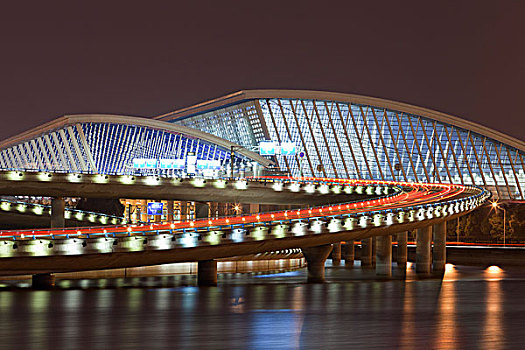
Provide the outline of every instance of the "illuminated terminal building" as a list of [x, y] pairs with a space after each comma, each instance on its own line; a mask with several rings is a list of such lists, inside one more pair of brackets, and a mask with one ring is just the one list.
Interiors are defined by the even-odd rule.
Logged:
[[253, 168], [254, 163], [263, 167], [268, 166], [271, 162], [258, 154], [247, 150], [224, 139], [186, 127], [145, 118], [109, 115], [75, 115], [62, 117], [29, 131], [16, 136], [0, 143], [1, 154], [0, 165], [2, 169], [17, 169], [57, 172], [70, 172], [112, 174], [163, 175], [174, 176], [186, 174], [208, 174], [217, 176], [220, 169], [228, 169], [230, 165], [232, 146], [234, 150], [234, 169]]
[[281, 90], [242, 91], [153, 118], [145, 118], [101, 115], [66, 116], [11, 138], [0, 143], [0, 168], [5, 169], [19, 169], [41, 171], [107, 173], [115, 174], [152, 173], [168, 176], [180, 176], [190, 174], [217, 176], [233, 176], [260, 174], [262, 170], [292, 175], [466, 184], [475, 184], [490, 189], [498, 199], [525, 199], [525, 142], [472, 122], [442, 113], [402, 103], [375, 98], [339, 93]]

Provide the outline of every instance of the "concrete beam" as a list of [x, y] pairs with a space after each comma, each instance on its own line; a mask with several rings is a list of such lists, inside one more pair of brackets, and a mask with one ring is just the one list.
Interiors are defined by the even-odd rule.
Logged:
[[332, 193], [324, 194], [317, 191], [313, 193], [299, 192], [292, 192], [288, 190], [275, 191], [270, 183], [258, 182], [249, 182], [247, 189], [237, 189], [234, 182], [228, 183], [225, 188], [216, 188], [213, 181], [207, 181], [203, 187], [195, 186], [192, 181], [160, 177], [145, 176], [141, 177], [130, 177], [126, 175], [110, 176], [103, 185], [105, 190], [101, 191], [101, 184], [97, 182], [99, 175], [79, 174], [73, 180], [70, 174], [53, 173], [51, 179], [41, 180], [39, 172], [25, 172], [22, 179], [15, 181], [9, 179], [9, 172], [0, 171], [0, 194], [7, 195], [25, 195], [59, 197], [110, 198], [127, 198], [157, 200], [173, 200], [196, 201], [232, 202], [279, 205], [316, 205], [345, 202], [372, 198], [366, 195], [341, 193], [337, 194]]

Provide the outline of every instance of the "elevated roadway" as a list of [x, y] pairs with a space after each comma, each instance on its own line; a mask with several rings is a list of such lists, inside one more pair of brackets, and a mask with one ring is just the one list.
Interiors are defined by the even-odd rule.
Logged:
[[[483, 204], [491, 195], [479, 187], [444, 184], [425, 184], [364, 180], [354, 180], [319, 178], [271, 178], [229, 181], [222, 179], [211, 180], [202, 183], [200, 178], [185, 182], [195, 189], [185, 189], [186, 197], [197, 201], [196, 196], [212, 194], [225, 201], [239, 201], [239, 193], [243, 193], [242, 198], [249, 198], [252, 188], [266, 193], [273, 192], [273, 198], [281, 197], [279, 203], [290, 203], [290, 198], [308, 198], [329, 197], [332, 203], [308, 208], [179, 222], [144, 225], [123, 225], [82, 229], [22, 230], [0, 232], [0, 275], [51, 273], [140, 266], [189, 261], [200, 261], [206, 264], [215, 259], [287, 249], [302, 248], [308, 261], [310, 248], [323, 247], [333, 243], [377, 236], [387, 236], [400, 232], [435, 225], [465, 214]], [[136, 187], [146, 183], [151, 179], [135, 178]], [[107, 184], [88, 184], [87, 187], [103, 189]], [[182, 188], [180, 183], [171, 185], [176, 189]], [[2, 180], [11, 181], [18, 184], [25, 180]], [[199, 200], [215, 200], [206, 197]], [[165, 181], [159, 178], [154, 181]], [[40, 174], [30, 174], [36, 177]]]
[[232, 179], [176, 178], [157, 176], [111, 175], [71, 173], [28, 172], [17, 171], [0, 171], [0, 194], [5, 195], [63, 197], [104, 198], [116, 199], [123, 198], [192, 201], [228, 202], [269, 204], [316, 205], [354, 200], [367, 193], [347, 193], [343, 191], [335, 192], [325, 188], [318, 182], [318, 188], [306, 187], [304, 191], [292, 189], [284, 196], [272, 179], [260, 180], [255, 181], [250, 179]]
[[[32, 203], [4, 198], [0, 198], [0, 227], [5, 229], [10, 228], [42, 228], [49, 227], [52, 209], [51, 205], [47, 205], [38, 203]], [[122, 224], [126, 223], [126, 218], [97, 212], [86, 211], [73, 208], [64, 207], [64, 223], [66, 227], [92, 226], [97, 224], [108, 225]]]

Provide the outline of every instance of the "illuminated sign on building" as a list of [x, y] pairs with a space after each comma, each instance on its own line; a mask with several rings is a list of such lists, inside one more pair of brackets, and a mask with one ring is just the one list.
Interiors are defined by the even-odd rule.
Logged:
[[182, 170], [186, 169], [187, 174], [192, 174], [196, 172], [196, 170], [221, 170], [221, 165], [220, 160], [198, 160], [196, 155], [188, 152], [186, 159], [147, 159], [137, 158], [133, 159], [133, 168], [138, 169], [171, 169]]
[[183, 159], [150, 159], [134, 158], [133, 161], [133, 168], [140, 169], [184, 169], [187, 162]]
[[163, 211], [163, 203], [161, 202], [149, 202], [147, 208], [147, 214], [150, 215], [162, 215]]
[[185, 163], [184, 159], [159, 159], [159, 168], [162, 169], [184, 169], [185, 167]]
[[259, 143], [259, 154], [264, 156], [265, 155], [269, 156], [271, 155], [275, 155], [276, 151], [276, 143], [271, 141], [263, 141]]
[[133, 167], [139, 169], [153, 169], [157, 168], [157, 159], [148, 159], [137, 158], [133, 159]]
[[220, 170], [221, 168], [220, 161], [218, 160], [197, 160], [196, 168], [200, 170]]
[[292, 156], [296, 154], [296, 147], [295, 143], [291, 142], [282, 142], [280, 146], [281, 146], [281, 155], [290, 156]]
[[295, 143], [291, 142], [282, 142], [279, 146], [279, 144], [273, 141], [261, 141], [259, 144], [259, 154], [265, 156], [271, 156], [280, 154], [286, 156], [291, 156], [296, 154], [296, 147]]

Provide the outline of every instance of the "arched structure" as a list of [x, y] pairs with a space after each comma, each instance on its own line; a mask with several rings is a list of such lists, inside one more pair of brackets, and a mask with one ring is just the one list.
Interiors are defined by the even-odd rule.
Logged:
[[375, 98], [347, 94], [310, 91], [280, 90], [255, 90], [239, 92], [156, 117], [156, 119], [203, 131], [246, 147], [256, 147], [261, 141], [294, 142], [303, 153], [304, 157], [276, 155], [272, 157], [279, 169], [295, 176], [324, 176], [338, 178], [354, 178], [466, 184], [476, 184], [490, 189], [496, 197], [503, 199], [525, 199], [525, 142], [513, 138], [491, 129], [450, 115], [411, 105]]
[[232, 147], [236, 149], [237, 159], [246, 162], [255, 162], [266, 167], [270, 161], [229, 141], [201, 131], [170, 123], [145, 118], [110, 115], [76, 115], [65, 116], [6, 140], [0, 143], [0, 167], [4, 169], [111, 174], [129, 174], [139, 172], [146, 173], [160, 170], [158, 165], [142, 168], [133, 161], [150, 159], [155, 161], [166, 160], [162, 170], [174, 169], [176, 165], [173, 161], [178, 160], [184, 164], [189, 154], [193, 154], [197, 160], [215, 160], [221, 165], [230, 160]]

